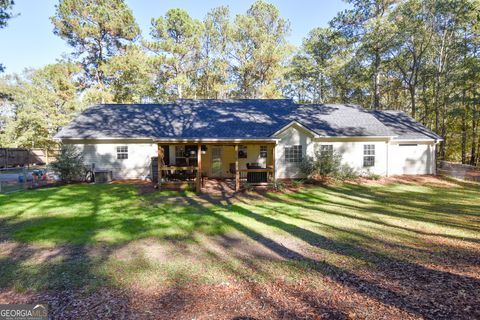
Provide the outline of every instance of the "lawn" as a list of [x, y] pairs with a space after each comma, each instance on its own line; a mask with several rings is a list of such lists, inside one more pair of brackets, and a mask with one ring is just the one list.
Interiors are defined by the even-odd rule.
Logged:
[[189, 193], [167, 192], [140, 193], [135, 185], [75, 185], [0, 195], [0, 303], [48, 301], [53, 317], [70, 318], [162, 318], [195, 319], [395, 318], [468, 319], [480, 317], [480, 185], [430, 178], [420, 178], [415, 181], [302, 187], [294, 192], [276, 193], [251, 193], [227, 199]]

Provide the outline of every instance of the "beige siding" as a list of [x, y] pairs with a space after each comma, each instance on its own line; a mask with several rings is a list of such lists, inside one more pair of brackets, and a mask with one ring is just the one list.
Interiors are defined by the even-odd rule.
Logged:
[[[107, 170], [111, 170], [113, 174], [113, 179], [143, 179], [150, 175], [151, 157], [157, 156], [157, 145], [153, 143], [135, 143], [130, 141], [123, 143], [121, 141], [97, 142], [88, 141], [84, 143], [75, 142], [76, 147], [83, 152], [85, 165], [90, 166], [95, 163], [95, 169]], [[128, 159], [117, 159], [116, 146], [128, 146]]]
[[435, 146], [433, 142], [426, 142], [404, 141], [400, 142], [393, 140], [389, 147], [389, 175], [416, 174], [435, 174]]
[[[342, 163], [346, 164], [353, 168], [354, 168], [363, 173], [367, 173], [368, 172], [384, 176], [387, 175], [387, 149], [388, 141], [379, 141], [376, 139], [363, 139], [359, 140], [355, 139], [337, 139], [330, 138], [326, 139], [321, 139], [324, 141], [318, 141], [313, 144], [315, 144], [314, 149], [319, 149], [321, 144], [329, 145], [333, 145], [333, 150], [342, 155]], [[364, 145], [368, 145], [375, 145], [375, 162], [373, 167], [363, 167], [364, 153]]]
[[313, 144], [312, 135], [305, 130], [297, 126], [294, 125], [278, 135], [279, 141], [276, 148], [276, 169], [275, 173], [276, 178], [298, 178], [302, 177], [299, 163], [285, 163], [285, 146], [301, 145], [303, 156], [309, 154], [313, 154]]
[[[303, 156], [314, 156], [315, 150], [318, 150], [322, 144], [329, 144], [333, 145], [333, 149], [342, 155], [342, 162], [362, 172], [369, 172], [381, 175], [387, 175], [387, 150], [388, 140], [385, 138], [316, 138], [306, 130], [296, 125], [293, 125], [278, 135], [279, 141], [276, 152], [276, 178], [299, 178], [303, 177], [299, 164], [285, 162], [285, 147], [291, 145], [302, 145]], [[373, 167], [363, 168], [364, 144], [371, 144], [375, 145], [375, 164]]]
[[[315, 151], [323, 144], [332, 144], [335, 151], [342, 155], [342, 162], [362, 172], [368, 171], [380, 175], [423, 174], [435, 174], [435, 144], [430, 141], [425, 142], [413, 141], [390, 141], [385, 138], [342, 138], [314, 137], [312, 133], [298, 125], [294, 124], [276, 136], [279, 140], [276, 148], [275, 161], [276, 178], [298, 178], [302, 177], [299, 164], [293, 163], [286, 163], [284, 152], [286, 146], [301, 145], [303, 156], [313, 156]], [[72, 142], [83, 152], [86, 166], [90, 166], [93, 162], [98, 169], [113, 170], [114, 179], [123, 179], [144, 178], [150, 175], [151, 158], [157, 156], [157, 145], [148, 140], [115, 140], [103, 141], [85, 140]], [[246, 169], [246, 164], [257, 162], [264, 168], [272, 163], [272, 145], [267, 145], [267, 159], [260, 158], [260, 144], [247, 144], [247, 159], [239, 159], [240, 169]], [[222, 145], [221, 159], [222, 165], [220, 177], [235, 177], [229, 172], [230, 164], [235, 163], [235, 153], [233, 145]], [[375, 144], [375, 166], [368, 168], [363, 168], [364, 144]], [[202, 155], [202, 173], [212, 177], [211, 162], [212, 145], [207, 145], [207, 152]], [[116, 146], [128, 145], [128, 159], [117, 159]], [[175, 164], [175, 145], [170, 145], [170, 163]], [[401, 146], [398, 144], [417, 144], [414, 146]]]

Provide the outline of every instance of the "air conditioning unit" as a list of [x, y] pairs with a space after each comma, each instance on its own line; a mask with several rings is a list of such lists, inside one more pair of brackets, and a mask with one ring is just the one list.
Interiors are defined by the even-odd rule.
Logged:
[[112, 171], [102, 170], [98, 170], [100, 171], [95, 171], [95, 183], [108, 183], [112, 181], [113, 180], [112, 175], [113, 177]]

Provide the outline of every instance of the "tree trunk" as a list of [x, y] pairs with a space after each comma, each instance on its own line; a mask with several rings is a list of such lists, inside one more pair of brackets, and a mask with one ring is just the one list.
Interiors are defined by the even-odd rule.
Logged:
[[466, 156], [467, 152], [467, 117], [469, 112], [468, 109], [468, 104], [465, 105], [465, 97], [466, 93], [464, 89], [463, 91], [462, 98], [462, 104], [464, 108], [462, 115], [462, 122], [461, 149], [461, 158], [462, 164], [466, 164], [467, 162]]
[[411, 102], [411, 112], [412, 118], [414, 118], [415, 120], [416, 114], [416, 89], [415, 85], [409, 85], [409, 89]]
[[476, 165], [477, 161], [477, 146], [480, 143], [477, 138], [478, 131], [477, 133], [478, 121], [478, 112], [477, 107], [475, 104], [472, 109], [472, 137], [471, 135], [472, 142], [471, 146], [470, 163], [472, 165]]
[[380, 84], [379, 86], [380, 78], [380, 56], [378, 52], [376, 52], [375, 55], [374, 67], [373, 82], [373, 87], [374, 91], [373, 98], [373, 109], [376, 110], [380, 108]]
[[183, 90], [182, 85], [178, 85], [177, 89], [178, 93], [179, 99], [182, 99], [183, 95]]
[[441, 145], [441, 152], [440, 156], [441, 160], [445, 160], [447, 140], [447, 128], [446, 124], [447, 110], [447, 99], [445, 99], [443, 104], [442, 115], [442, 120], [441, 135], [443, 139], [443, 143]]

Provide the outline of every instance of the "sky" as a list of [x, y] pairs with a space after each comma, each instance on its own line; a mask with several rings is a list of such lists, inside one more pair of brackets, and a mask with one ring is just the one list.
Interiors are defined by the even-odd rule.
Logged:
[[[26, 68], [38, 68], [50, 63], [53, 63], [63, 55], [71, 53], [71, 48], [60, 37], [53, 35], [53, 26], [49, 18], [54, 15], [58, 0], [16, 0], [13, 11], [19, 15], [9, 21], [7, 27], [0, 30], [0, 61], [6, 68], [5, 73], [20, 73]], [[279, 8], [281, 15], [290, 21], [291, 27], [291, 33], [288, 39], [291, 43], [297, 46], [301, 45], [303, 39], [312, 28], [319, 27], [325, 27], [332, 18], [340, 11], [346, 9], [348, 5], [340, 0], [268, 0]], [[232, 16], [246, 11], [253, 1], [237, 0], [233, 1], [221, 0], [126, 0], [134, 15], [144, 35], [148, 35], [151, 19], [164, 15], [167, 10], [173, 8], [181, 8], [187, 10], [192, 17], [199, 19], [203, 19], [209, 10], [220, 5], [229, 5]]]

